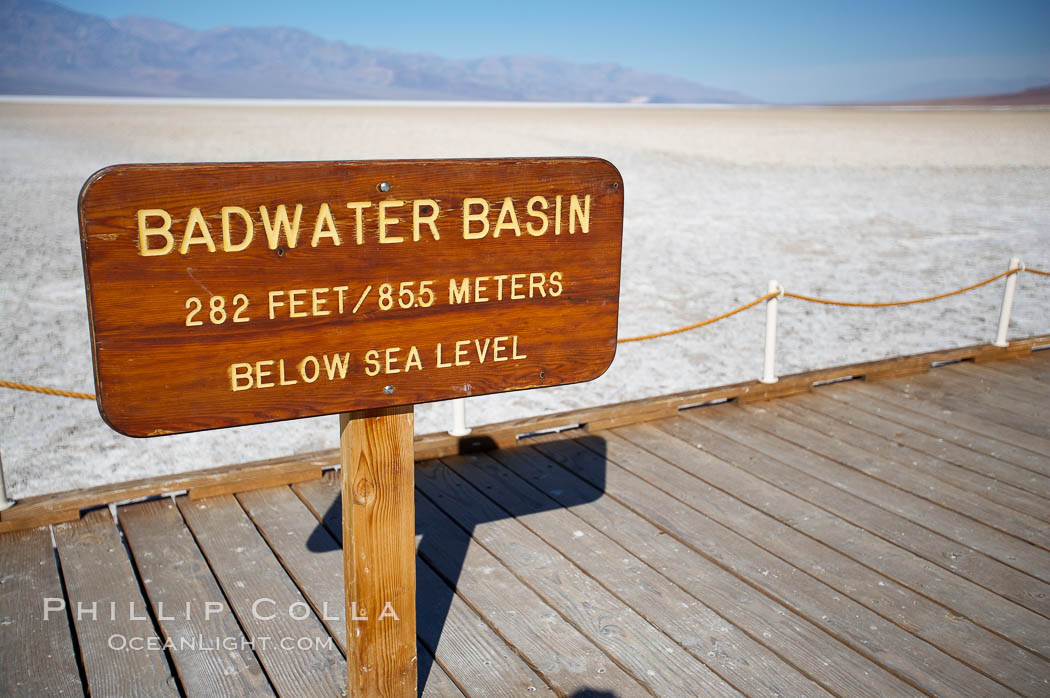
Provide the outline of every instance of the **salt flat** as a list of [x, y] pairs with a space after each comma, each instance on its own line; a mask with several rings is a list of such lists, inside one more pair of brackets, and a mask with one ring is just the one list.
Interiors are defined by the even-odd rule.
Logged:
[[[1015, 254], [1029, 266], [1050, 269], [1050, 110], [737, 109], [354, 105], [286, 106], [2, 102], [0, 106], [0, 242], [6, 258], [0, 276], [0, 335], [6, 351], [2, 378], [92, 393], [91, 358], [76, 215], [77, 192], [91, 172], [113, 163], [144, 162], [590, 155], [613, 161], [624, 175], [626, 197], [620, 335], [625, 337], [684, 325], [726, 311], [763, 293], [770, 278], [791, 290], [846, 300], [890, 300], [938, 293], [998, 273]], [[94, 403], [5, 390], [0, 395], [0, 444], [9, 492], [15, 497], [333, 447], [338, 439], [335, 417], [146, 440], [124, 438], [103, 425]], [[761, 372], [764, 313], [758, 308], [695, 332], [621, 346], [611, 370], [591, 384], [470, 399], [468, 421], [490, 422], [755, 378]], [[1002, 282], [960, 297], [901, 309], [834, 309], [788, 300], [781, 304], [778, 369], [782, 373], [986, 341], [994, 337]], [[1021, 275], [1011, 336], [1050, 333], [1050, 280]], [[417, 408], [417, 433], [447, 429], [450, 408], [440, 403]]]

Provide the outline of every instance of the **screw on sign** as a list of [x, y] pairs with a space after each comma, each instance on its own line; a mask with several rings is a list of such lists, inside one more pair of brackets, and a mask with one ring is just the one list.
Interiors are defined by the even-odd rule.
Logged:
[[125, 165], [104, 168], [86, 181], [78, 204], [99, 411], [109, 425], [129, 436], [152, 436], [340, 413], [346, 607], [394, 608], [399, 623], [365, 621], [356, 626], [347, 659], [350, 694], [416, 695], [413, 467], [413, 404], [592, 380], [609, 368], [616, 350], [623, 202], [622, 180], [614, 165], [594, 157], [465, 160]]

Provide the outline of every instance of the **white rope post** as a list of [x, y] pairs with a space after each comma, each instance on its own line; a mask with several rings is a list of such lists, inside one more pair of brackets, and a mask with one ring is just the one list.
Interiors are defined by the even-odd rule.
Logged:
[[470, 433], [471, 429], [466, 426], [465, 405], [465, 398], [457, 398], [451, 400], [453, 411], [453, 426], [448, 432], [450, 435], [459, 437], [464, 436]]
[[776, 372], [775, 360], [777, 315], [779, 296], [782, 290], [777, 281], [771, 279], [768, 286], [768, 293], [779, 294], [766, 300], [766, 322], [764, 368], [761, 382], [768, 384], [776, 383], [778, 379]]
[[2, 458], [0, 458], [0, 511], [7, 509], [16, 503], [8, 498], [6, 494], [6, 489], [3, 472]]
[[[993, 344], [1000, 347], [1004, 347], [1008, 346], [1007, 336], [1017, 280], [1018, 273], [1009, 274], [1006, 278], [998, 328], [996, 338]], [[1017, 256], [1010, 259], [1009, 271], [1020, 269], [1020, 260]]]

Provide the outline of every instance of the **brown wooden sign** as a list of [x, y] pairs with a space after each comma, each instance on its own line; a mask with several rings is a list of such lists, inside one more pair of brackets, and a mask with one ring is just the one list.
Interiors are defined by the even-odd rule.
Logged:
[[81, 192], [79, 210], [99, 409], [115, 430], [134, 437], [176, 433], [572, 383], [597, 378], [612, 362], [616, 345], [623, 202], [622, 178], [610, 162], [587, 158], [144, 165], [116, 165], [92, 175]]

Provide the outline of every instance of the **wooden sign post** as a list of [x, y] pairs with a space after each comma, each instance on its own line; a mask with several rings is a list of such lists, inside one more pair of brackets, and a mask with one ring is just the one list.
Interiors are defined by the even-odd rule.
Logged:
[[615, 355], [623, 207], [623, 181], [611, 163], [590, 158], [147, 165], [113, 166], [91, 176], [81, 192], [79, 209], [98, 404], [103, 420], [129, 436], [152, 436], [340, 413], [349, 688], [351, 695], [415, 695], [416, 672], [412, 405], [417, 403], [592, 380], [605, 371]]

